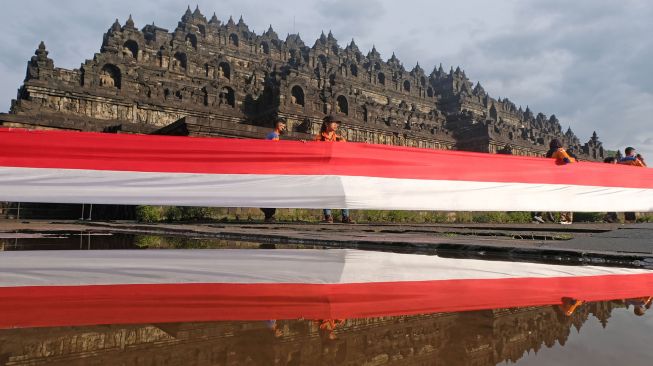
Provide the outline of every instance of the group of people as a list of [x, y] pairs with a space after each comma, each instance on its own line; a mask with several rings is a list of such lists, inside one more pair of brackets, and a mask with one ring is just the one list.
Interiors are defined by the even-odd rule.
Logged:
[[[650, 309], [653, 304], [653, 296], [645, 296], [643, 297], [630, 298], [615, 300], [610, 301], [617, 306], [625, 306], [626, 310], [633, 306], [633, 313], [638, 316], [642, 316]], [[572, 316], [578, 307], [584, 304], [585, 301], [563, 296], [561, 303], [558, 307], [564, 314], [566, 316]]]
[[[604, 159], [604, 163], [613, 164], [618, 164], [629, 165], [639, 167], [647, 167], [644, 159], [642, 155], [636, 152], [636, 150], [632, 147], [627, 147], [624, 152], [625, 152], [625, 156], [619, 159], [616, 157], [607, 157]], [[614, 223], [619, 222], [619, 220], [616, 212], [608, 212], [603, 220], [608, 223]], [[625, 221], [632, 222], [636, 221], [636, 214], [633, 212], [625, 212], [624, 215]]]
[[[339, 119], [332, 115], [329, 115], [324, 118], [319, 134], [314, 137], [313, 141], [332, 142], [347, 142], [344, 138], [337, 133], [340, 123]], [[574, 154], [566, 150], [559, 139], [553, 139], [550, 143], [546, 157], [556, 159], [557, 163], [562, 165], [575, 163], [579, 160]], [[608, 157], [603, 161], [606, 163], [630, 165], [640, 167], [647, 167], [642, 155], [637, 153], [633, 147], [627, 147], [625, 150], [625, 156], [619, 159], [615, 157]], [[273, 140], [278, 141], [286, 130], [287, 127], [285, 118], [278, 117], [275, 121], [273, 130], [266, 135], [266, 140]], [[565, 225], [573, 224], [573, 212], [560, 212], [558, 223]], [[274, 216], [276, 212], [276, 208], [262, 208], [266, 222], [271, 222], [275, 221]], [[534, 223], [545, 223], [545, 214], [543, 212], [532, 212], [531, 215]], [[334, 221], [331, 209], [323, 209], [325, 223], [333, 223]], [[342, 223], [353, 223], [350, 217], [348, 209], [342, 209]], [[606, 222], [617, 222], [617, 214], [614, 212], [608, 212], [605, 218]], [[635, 221], [635, 213], [627, 212], [624, 217], [628, 221]], [[512, 149], [506, 148], [498, 153], [504, 154], [512, 154]], [[554, 214], [549, 212], [546, 216], [550, 221], [555, 222]]]
[[[346, 142], [346, 139], [337, 133], [340, 123], [339, 119], [332, 115], [329, 115], [324, 118], [319, 134], [314, 137], [313, 141], [332, 142]], [[275, 121], [273, 130], [266, 135], [266, 140], [271, 140], [278, 141], [287, 128], [286, 119], [279, 117]], [[261, 208], [265, 216], [265, 222], [274, 222], [275, 220], [274, 216], [276, 212], [276, 208]], [[355, 222], [350, 217], [349, 209], [342, 209], [342, 214], [341, 223], [351, 224]], [[333, 214], [331, 209], [324, 209], [323, 211], [325, 223], [333, 223], [334, 221]]]
[[[550, 144], [546, 157], [556, 159], [558, 164], [568, 164], [577, 162], [578, 158], [573, 154], [565, 150], [559, 139], [553, 139]], [[637, 153], [634, 147], [627, 147], [625, 150], [625, 156], [619, 159], [616, 157], [608, 157], [604, 159], [604, 163], [619, 164], [643, 167], [647, 166], [642, 155]], [[573, 212], [560, 212], [559, 224], [571, 224], [573, 221]], [[617, 212], [608, 212], [604, 219], [605, 222], [612, 223], [618, 222]], [[532, 212], [533, 223], [544, 223], [544, 213], [540, 212]], [[635, 213], [629, 212], [625, 212], [625, 221], [636, 221]], [[553, 213], [547, 213], [547, 216], [550, 221], [555, 221]]]

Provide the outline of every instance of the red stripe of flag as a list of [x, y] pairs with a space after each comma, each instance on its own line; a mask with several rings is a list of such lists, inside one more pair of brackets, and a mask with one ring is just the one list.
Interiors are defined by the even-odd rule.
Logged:
[[355, 143], [337, 143], [249, 140], [234, 139], [112, 134], [57, 131], [32, 131], [0, 128], [0, 166], [11, 167], [78, 169], [148, 172], [234, 174], [334, 175], [436, 180], [557, 184], [653, 189], [653, 173], [649, 169], [585, 162], [561, 166], [549, 159], [426, 149]]
[[560, 304], [563, 296], [588, 301], [595, 301], [641, 297], [653, 294], [653, 274], [572, 277], [451, 280], [341, 284], [172, 284], [12, 287], [0, 288], [0, 328], [171, 322], [238, 320], [355, 318], [404, 315]]

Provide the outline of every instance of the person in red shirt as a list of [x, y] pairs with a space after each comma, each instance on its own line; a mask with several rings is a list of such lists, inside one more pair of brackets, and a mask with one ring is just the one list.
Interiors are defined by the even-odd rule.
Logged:
[[[333, 142], [346, 142], [345, 138], [337, 134], [340, 122], [334, 115], [329, 115], [324, 118], [319, 134], [315, 136], [314, 141]], [[324, 217], [324, 222], [329, 223], [333, 223], [333, 218], [331, 209], [323, 209]], [[348, 209], [342, 209], [342, 223], [354, 223], [350, 218]]]

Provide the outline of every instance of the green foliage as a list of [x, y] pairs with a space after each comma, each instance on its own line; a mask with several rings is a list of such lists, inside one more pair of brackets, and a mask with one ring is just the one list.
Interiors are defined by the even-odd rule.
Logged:
[[637, 218], [637, 222], [647, 222], [645, 223], [653, 222], [653, 214], [647, 213], [646, 214], [642, 214], [641, 216]]
[[152, 249], [205, 249], [228, 248], [260, 248], [262, 244], [251, 242], [228, 240], [224, 240], [216, 238], [200, 238], [184, 236], [170, 236], [148, 235], [135, 235], [134, 242], [138, 247]]
[[196, 221], [207, 220], [212, 218], [212, 209], [205, 207], [197, 207], [175, 206], [170, 206], [165, 208], [164, 207], [163, 215], [166, 221]]
[[[451, 222], [460, 223], [485, 223], [489, 224], [510, 223], [531, 223], [531, 212], [449, 212], [427, 211], [375, 210], [351, 210], [351, 216], [356, 221], [362, 223], [443, 223]], [[222, 221], [239, 220], [259, 221], [263, 220], [263, 213], [257, 208], [217, 208], [170, 206], [138, 206], [136, 210], [137, 220], [141, 222], [180, 222], [218, 220]], [[323, 218], [321, 209], [278, 209], [275, 216], [278, 221], [319, 223]], [[605, 213], [575, 213], [574, 222], [602, 222]], [[638, 222], [653, 222], [653, 215], [643, 215], [638, 218]], [[341, 210], [333, 210], [335, 220], [341, 220]], [[560, 220], [558, 212], [551, 213], [556, 221]]]
[[456, 222], [465, 223], [531, 223], [531, 214], [528, 212], [514, 212], [462, 212], [456, 213]]
[[186, 237], [171, 237], [151, 235], [137, 235], [134, 241], [137, 246], [141, 248], [160, 249], [203, 249], [210, 248], [215, 245], [218, 241], [209, 239], [197, 239]]
[[573, 221], [576, 222], [603, 222], [604, 219], [606, 214], [605, 213], [591, 212], [577, 212], [579, 213], [574, 213]]
[[136, 206], [136, 220], [140, 222], [151, 223], [161, 221], [163, 220], [162, 210], [163, 212], [162, 207], [158, 206]]
[[457, 222], [464, 222], [484, 224], [523, 224], [531, 222], [531, 216], [530, 212], [513, 211], [505, 212], [499, 212], [492, 211], [488, 212], [472, 212], [471, 217], [463, 214], [461, 218], [456, 213]]
[[620, 150], [604, 150], [604, 156], [606, 157], [611, 156], [616, 157], [616, 156], [619, 151]]
[[368, 222], [372, 223], [377, 222], [402, 223], [439, 223], [448, 222], [447, 213], [426, 211], [411, 211], [389, 210], [354, 210], [350, 213], [354, 219], [359, 222]]
[[171, 222], [182, 221], [193, 221], [208, 220], [214, 218], [214, 209], [205, 207], [194, 207], [172, 206], [138, 206], [136, 209], [136, 217], [137, 221], [151, 223], [165, 221]]

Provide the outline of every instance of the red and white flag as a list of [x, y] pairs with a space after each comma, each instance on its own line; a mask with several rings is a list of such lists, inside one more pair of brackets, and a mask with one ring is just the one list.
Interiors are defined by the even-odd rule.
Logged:
[[194, 321], [290, 319], [343, 319], [561, 304], [564, 298], [593, 301], [647, 297], [653, 295], [653, 270], [590, 266], [569, 266], [528, 263], [444, 258], [433, 256], [353, 250], [239, 249], [208, 250], [102, 250], [80, 251], [8, 251], [0, 254], [0, 328], [104, 324], [151, 323]]
[[653, 170], [635, 167], [586, 162], [558, 166], [552, 159], [401, 147], [369, 144], [228, 139], [0, 129], [0, 201], [33, 202], [236, 207], [325, 208], [422, 210], [499, 211], [653, 211]]

